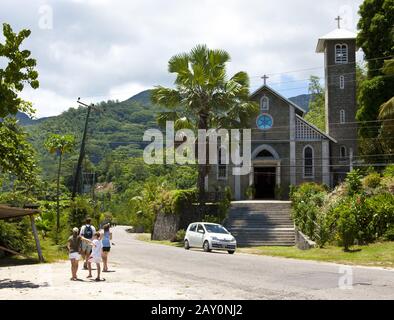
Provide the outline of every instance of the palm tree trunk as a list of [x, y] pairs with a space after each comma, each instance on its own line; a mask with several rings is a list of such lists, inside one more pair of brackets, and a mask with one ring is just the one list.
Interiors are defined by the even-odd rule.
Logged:
[[[205, 178], [207, 174], [207, 164], [199, 164], [198, 167], [198, 182], [197, 180], [198, 188], [199, 202], [201, 207], [204, 206], [206, 198], [205, 183]], [[208, 115], [205, 113], [200, 113], [199, 118], [198, 129], [202, 129], [207, 130], [208, 128]], [[199, 141], [198, 141], [198, 143], [203, 143]]]
[[57, 180], [57, 205], [56, 228], [57, 234], [59, 234], [60, 224], [60, 181], [61, 169], [62, 159], [62, 155], [60, 152], [59, 161], [58, 171]]

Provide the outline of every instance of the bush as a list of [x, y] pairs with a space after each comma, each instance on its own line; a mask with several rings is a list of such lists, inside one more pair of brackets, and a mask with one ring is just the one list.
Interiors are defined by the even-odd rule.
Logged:
[[202, 222], [215, 223], [220, 224], [222, 221], [220, 217], [219, 216], [209, 215], [207, 214], [206, 216], [205, 214], [202, 220]]
[[382, 236], [386, 233], [388, 229], [394, 225], [394, 194], [384, 193], [382, 194], [376, 195], [366, 199], [365, 203], [366, 209], [370, 212], [371, 220], [371, 227], [374, 238], [376, 239]]
[[375, 172], [373, 173], [371, 173], [364, 178], [363, 181], [364, 188], [369, 188], [374, 189], [380, 186], [381, 178], [379, 174]]
[[70, 203], [70, 207], [68, 211], [68, 227], [70, 230], [75, 227], [79, 228], [85, 223], [85, 219], [88, 217], [92, 217], [93, 211], [92, 207], [88, 201], [88, 200], [82, 197], [76, 197], [74, 201]]
[[361, 182], [362, 176], [360, 170], [356, 169], [348, 173], [345, 182], [346, 189], [349, 196], [352, 196], [360, 192], [361, 192], [362, 188], [362, 180]]
[[176, 234], [175, 238], [175, 242], [183, 242], [186, 232], [184, 229], [180, 229]]
[[341, 243], [344, 247], [344, 251], [348, 251], [350, 246], [352, 246], [357, 236], [358, 229], [357, 224], [355, 203], [352, 198], [350, 201], [344, 201], [338, 206], [334, 209], [334, 213], [338, 218], [336, 225], [336, 227]]
[[322, 208], [327, 194], [326, 190], [323, 186], [313, 183], [306, 183], [297, 187], [293, 187], [290, 194], [292, 202], [292, 214], [295, 224], [299, 230], [309, 237], [311, 240], [316, 241], [321, 248], [329, 239], [329, 232], [328, 232], [325, 214]]
[[394, 241], [394, 225], [390, 225], [392, 226], [388, 229], [386, 231], [383, 236], [383, 239], [387, 241]]
[[384, 177], [394, 177], [394, 164], [389, 164], [391, 165], [388, 165], [385, 169], [383, 173]]
[[[34, 243], [32, 234], [31, 229], [30, 221], [28, 217], [23, 217], [25, 218], [14, 219], [9, 222], [4, 221], [0, 219], [0, 246], [8, 248], [20, 253], [28, 253], [34, 250]], [[10, 254], [6, 252], [6, 256]]]

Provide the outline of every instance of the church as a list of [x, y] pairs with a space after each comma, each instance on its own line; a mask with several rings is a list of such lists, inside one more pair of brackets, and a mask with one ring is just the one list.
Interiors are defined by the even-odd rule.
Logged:
[[340, 27], [340, 20], [338, 16], [338, 28], [318, 39], [316, 53], [324, 53], [325, 85], [325, 107], [326, 133], [322, 131], [304, 119], [305, 111], [300, 107], [269, 86], [264, 76], [264, 84], [251, 94], [251, 99], [259, 103], [260, 111], [259, 116], [250, 119], [250, 127], [252, 132], [251, 151], [252, 167], [250, 173], [242, 176], [232, 175], [231, 165], [221, 164], [212, 167], [206, 178], [205, 188], [209, 192], [215, 192], [228, 186], [231, 190], [234, 200], [266, 199], [288, 200], [291, 185], [297, 185], [307, 182], [314, 182], [333, 187], [341, 181], [352, 168], [353, 160], [357, 153], [357, 127], [355, 118], [356, 110], [356, 34]]

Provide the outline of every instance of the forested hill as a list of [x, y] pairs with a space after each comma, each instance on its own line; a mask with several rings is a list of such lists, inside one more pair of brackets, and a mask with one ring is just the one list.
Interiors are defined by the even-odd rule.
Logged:
[[[112, 151], [116, 149], [124, 155], [133, 156], [141, 155], [145, 145], [142, 141], [143, 132], [147, 129], [157, 127], [156, 118], [157, 112], [161, 110], [157, 106], [153, 106], [150, 101], [150, 90], [146, 90], [122, 102], [116, 101], [112, 101], [102, 102], [96, 105], [97, 110], [92, 110], [89, 122], [89, 127], [86, 151], [87, 156], [93, 163], [97, 163]], [[51, 133], [71, 133], [77, 136], [77, 141], [81, 141], [81, 137], [84, 125], [86, 114], [86, 108], [78, 107], [80, 108], [71, 108], [58, 116], [43, 118], [36, 120], [29, 119], [25, 114], [17, 114], [20, 122], [30, 134], [32, 142], [38, 152], [41, 164], [45, 171], [48, 167], [53, 165], [53, 157], [47, 153], [43, 146], [46, 137]], [[308, 95], [303, 95], [290, 99], [304, 108], [307, 109], [309, 101]], [[75, 158], [76, 154], [70, 156]]]

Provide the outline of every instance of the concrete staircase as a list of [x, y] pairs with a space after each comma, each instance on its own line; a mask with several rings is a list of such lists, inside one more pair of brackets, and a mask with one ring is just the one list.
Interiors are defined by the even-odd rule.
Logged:
[[291, 202], [287, 201], [259, 201], [240, 201], [232, 202], [230, 211], [228, 217], [224, 223], [225, 227], [229, 230], [236, 239], [239, 246], [291, 246], [295, 245], [295, 232], [294, 225], [290, 216]]

